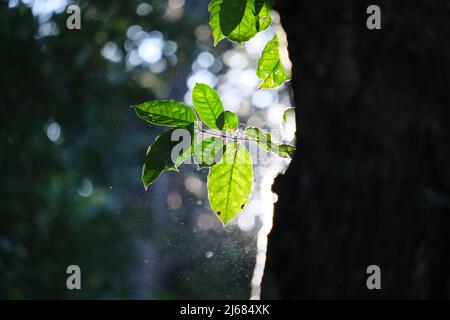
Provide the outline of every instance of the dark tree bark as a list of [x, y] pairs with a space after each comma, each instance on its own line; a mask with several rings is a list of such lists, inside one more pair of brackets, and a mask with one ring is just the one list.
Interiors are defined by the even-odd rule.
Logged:
[[[274, 226], [269, 238], [268, 258], [262, 289], [262, 298], [450, 298], [450, 60], [450, 1], [336, 1], [276, 0], [276, 6], [288, 37], [290, 57], [293, 62], [292, 84], [297, 112], [297, 152], [286, 174], [277, 178], [273, 189], [280, 196], [275, 211]], [[379, 4], [382, 14], [382, 30], [366, 29], [366, 8], [371, 4]], [[373, 264], [381, 267], [381, 290], [368, 290], [366, 286], [366, 267]]]

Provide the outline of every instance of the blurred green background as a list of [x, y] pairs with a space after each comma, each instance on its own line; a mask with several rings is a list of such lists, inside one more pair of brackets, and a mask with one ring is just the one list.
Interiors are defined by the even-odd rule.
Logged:
[[[223, 43], [213, 50], [208, 23], [207, 1], [91, 1], [69, 2], [81, 6], [81, 30], [67, 30], [66, 25], [68, 3], [64, 0], [0, 1], [0, 88], [1, 126], [0, 170], [2, 179], [0, 195], [0, 297], [8, 299], [35, 298], [111, 298], [164, 299], [195, 298], [204, 299], [227, 298], [247, 299], [250, 294], [250, 282], [254, 264], [256, 226], [245, 231], [235, 226], [224, 230], [210, 213], [204, 190], [205, 172], [194, 173], [195, 169], [185, 165], [181, 173], [167, 173], [145, 193], [139, 178], [146, 148], [162, 130], [140, 121], [128, 106], [148, 100], [172, 98], [182, 101], [187, 90], [186, 82], [199, 53], [209, 51], [200, 62], [216, 73], [224, 66], [218, 61], [210, 62], [212, 56], [218, 55], [232, 45]], [[66, 285], [66, 267], [72, 264], [79, 265], [82, 271], [82, 290], [67, 290]], [[203, 77], [212, 77], [203, 67]]]

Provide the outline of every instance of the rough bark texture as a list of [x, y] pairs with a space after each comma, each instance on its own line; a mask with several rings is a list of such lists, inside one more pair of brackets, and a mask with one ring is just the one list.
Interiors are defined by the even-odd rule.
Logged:
[[[288, 37], [290, 55], [293, 62], [293, 86], [297, 116], [298, 132], [297, 153], [286, 174], [277, 179], [273, 189], [280, 196], [275, 211], [274, 226], [269, 238], [268, 259], [262, 289], [262, 298], [450, 298], [450, 103], [450, 2], [446, 1], [299, 1], [277, 0], [276, 6]], [[382, 30], [366, 29], [366, 8], [371, 4], [380, 5], [382, 14]], [[366, 267], [373, 264], [381, 267], [381, 290], [368, 290], [366, 286]]]

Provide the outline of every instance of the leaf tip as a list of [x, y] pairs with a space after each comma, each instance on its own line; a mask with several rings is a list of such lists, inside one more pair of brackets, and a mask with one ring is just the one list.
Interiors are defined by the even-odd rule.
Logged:
[[214, 47], [217, 47], [218, 43], [223, 39], [225, 38], [223, 37], [217, 37], [213, 36], [214, 39], [213, 44]]

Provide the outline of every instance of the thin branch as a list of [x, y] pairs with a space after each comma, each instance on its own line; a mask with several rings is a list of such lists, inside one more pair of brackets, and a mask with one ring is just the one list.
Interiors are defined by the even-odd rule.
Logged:
[[221, 132], [219, 134], [218, 132], [205, 130], [200, 127], [197, 126], [197, 128], [200, 132], [215, 136], [219, 137], [236, 142], [249, 141], [259, 142], [258, 141], [258, 140], [245, 136], [233, 136], [231, 137]]

